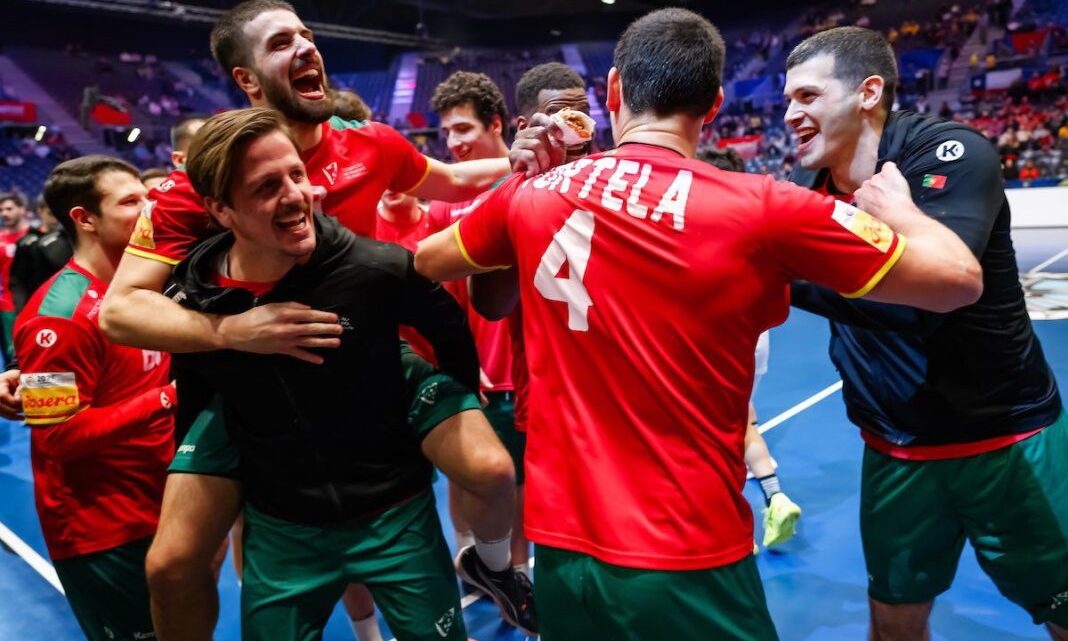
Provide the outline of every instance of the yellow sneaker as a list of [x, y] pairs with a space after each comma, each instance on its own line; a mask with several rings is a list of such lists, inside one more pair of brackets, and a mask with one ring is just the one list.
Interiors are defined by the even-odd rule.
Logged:
[[786, 542], [795, 534], [797, 522], [802, 514], [801, 508], [780, 491], [772, 496], [769, 505], [764, 512], [764, 533], [763, 546], [772, 547]]

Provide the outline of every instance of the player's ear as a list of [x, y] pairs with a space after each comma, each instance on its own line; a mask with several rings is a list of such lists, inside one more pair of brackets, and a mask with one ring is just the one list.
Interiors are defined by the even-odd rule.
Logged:
[[528, 119], [524, 116], [520, 115], [516, 117], [516, 130], [518, 131], [526, 128], [528, 124]]
[[86, 208], [79, 206], [75, 206], [70, 210], [69, 215], [74, 223], [76, 228], [90, 233], [95, 232], [95, 221], [92, 214]]
[[234, 212], [232, 208], [222, 201], [211, 197], [205, 197], [204, 202], [205, 208], [215, 221], [221, 226], [227, 229], [232, 229]]
[[491, 121], [489, 129], [494, 134], [503, 136], [503, 123], [500, 115], [494, 115]]
[[234, 67], [232, 71], [232, 76], [235, 82], [240, 89], [251, 98], [258, 99], [262, 97], [262, 88], [258, 78], [251, 68], [239, 67]]
[[722, 87], [720, 87], [716, 98], [712, 107], [706, 114], [703, 120], [704, 125], [705, 124], [711, 123], [718, 114], [722, 106], [724, 99], [724, 92]]
[[609, 71], [607, 81], [607, 95], [606, 106], [609, 112], [614, 113], [618, 113], [622, 104], [622, 91], [620, 74], [616, 67], [612, 67]]
[[885, 81], [883, 77], [878, 75], [873, 75], [866, 78], [861, 84], [859, 89], [860, 93], [861, 108], [866, 111], [873, 111], [881, 105], [883, 94], [885, 87]]

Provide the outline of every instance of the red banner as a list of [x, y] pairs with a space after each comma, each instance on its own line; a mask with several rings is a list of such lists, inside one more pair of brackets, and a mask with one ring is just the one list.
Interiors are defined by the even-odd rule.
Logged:
[[16, 101], [0, 101], [0, 121], [11, 122], [36, 123], [37, 120], [36, 107], [35, 103]]
[[1029, 50], [1033, 47], [1036, 52], [1040, 49], [1048, 33], [1048, 29], [1042, 29], [1031, 32], [1019, 32], [1011, 35], [1011, 41], [1016, 52], [1023, 55], [1029, 54]]
[[130, 125], [132, 121], [131, 116], [128, 112], [117, 109], [103, 102], [99, 102], [92, 110], [91, 117], [94, 122], [101, 125], [126, 126]]
[[760, 134], [719, 139], [718, 148], [722, 149], [730, 147], [734, 149], [742, 158], [747, 160], [755, 157], [759, 151], [759, 146], [762, 139]]

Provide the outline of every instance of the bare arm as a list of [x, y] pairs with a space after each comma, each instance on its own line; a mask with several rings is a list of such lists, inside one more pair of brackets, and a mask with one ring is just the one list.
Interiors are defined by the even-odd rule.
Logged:
[[409, 193], [422, 199], [454, 202], [472, 199], [489, 188], [500, 178], [514, 172], [522, 171], [529, 177], [542, 173], [562, 163], [566, 156], [566, 148], [562, 141], [563, 133], [556, 123], [543, 114], [535, 114], [531, 119], [529, 126], [517, 133], [508, 158], [475, 160], [451, 164], [446, 164], [433, 159], [427, 159], [430, 164], [426, 178]]
[[490, 271], [494, 268], [483, 268], [473, 265], [464, 255], [455, 237], [456, 225], [450, 227], [433, 234], [420, 242], [415, 257], [414, 265], [417, 272], [434, 281], [440, 281], [456, 280], [474, 274]]
[[101, 329], [110, 340], [137, 347], [175, 353], [229, 349], [259, 353], [283, 353], [314, 363], [322, 363], [321, 357], [310, 352], [306, 348], [338, 347], [341, 330], [335, 314], [317, 311], [296, 303], [278, 303], [256, 307], [242, 314], [227, 316], [207, 314], [184, 308], [161, 293], [171, 271], [171, 265], [126, 253], [104, 298], [100, 319]]
[[897, 262], [865, 297], [873, 301], [902, 304], [942, 313], [946, 313], [978, 301], [983, 291], [983, 275], [978, 260], [960, 237], [944, 225], [926, 215], [913, 203], [907, 182], [893, 163], [886, 163], [880, 173], [864, 183], [855, 195], [859, 207], [882, 220], [907, 239], [905, 249]]
[[511, 165], [506, 158], [495, 158], [461, 162], [453, 164], [446, 164], [434, 159], [428, 159], [429, 169], [426, 178], [410, 193], [416, 197], [428, 200], [439, 200], [451, 202], [470, 200], [491, 187], [497, 180], [511, 172]]

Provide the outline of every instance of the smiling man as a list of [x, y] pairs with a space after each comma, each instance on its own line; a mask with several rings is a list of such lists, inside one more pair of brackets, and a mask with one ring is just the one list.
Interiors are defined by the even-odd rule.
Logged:
[[145, 557], [158, 521], [167, 464], [173, 453], [173, 414], [177, 396], [170, 379], [169, 355], [115, 344], [104, 337], [98, 325], [100, 298], [107, 289], [147, 195], [135, 168], [118, 159], [92, 154], [59, 164], [44, 183], [44, 196], [50, 208], [74, 242], [74, 257], [30, 298], [15, 327], [24, 391], [26, 422], [31, 430], [31, 455], [36, 503], [47, 548], [75, 616], [89, 641], [149, 639], [153, 634], [145, 572]]
[[[212, 54], [254, 106], [277, 109], [297, 143], [310, 183], [325, 191], [321, 208], [348, 229], [364, 237], [374, 234], [377, 201], [387, 189], [445, 201], [473, 197], [511, 169], [507, 158], [446, 165], [423, 156], [400, 134], [383, 124], [346, 121], [334, 118], [324, 62], [311, 32], [286, 1], [252, 0], [239, 4], [220, 17], [211, 34]], [[175, 266], [201, 241], [217, 231], [185, 172], [178, 170], [151, 193], [101, 310], [101, 327], [110, 338], [123, 343], [175, 353], [225, 349], [254, 353], [275, 353], [315, 363], [324, 361], [322, 350], [337, 348], [342, 328], [337, 315], [290, 301], [273, 302], [233, 315], [212, 314], [181, 307], [160, 293]], [[170, 641], [209, 638], [217, 616], [218, 603], [211, 563], [219, 544], [239, 512], [241, 492], [237, 460], [216, 405], [197, 415], [209, 400], [189, 389], [176, 426], [179, 436], [188, 429], [168, 478], [160, 527], [147, 560], [157, 633]], [[452, 396], [436, 394], [437, 408], [463, 406], [466, 391]], [[477, 499], [467, 503], [479, 509]]]
[[1062, 607], [1068, 588], [1068, 490], [1056, 466], [1068, 453], [1068, 423], [1056, 383], [1028, 317], [1010, 233], [1010, 210], [1003, 188], [997, 151], [980, 133], [960, 124], [907, 112], [891, 112], [897, 76], [894, 53], [881, 34], [852, 26], [824, 31], [801, 43], [788, 57], [785, 93], [790, 102], [784, 119], [799, 138], [794, 182], [849, 203], [879, 169], [895, 163], [904, 177], [893, 190], [902, 206], [914, 205], [949, 228], [981, 263], [985, 288], [979, 301], [947, 314], [849, 299], [815, 283], [795, 282], [791, 288], [791, 304], [831, 319], [830, 355], [843, 378], [843, 396], [850, 420], [859, 426], [866, 445], [861, 482], [861, 531], [867, 567], [873, 639], [880, 641], [929, 639], [928, 620], [935, 597], [951, 585], [965, 539], [973, 544], [980, 564], [1004, 595], [1028, 611], [1036, 623], [1046, 623], [1054, 639], [1068, 639], [1068, 610]]
[[[329, 216], [313, 213], [313, 190], [294, 142], [276, 111], [255, 108], [224, 113], [209, 120], [194, 140], [188, 165], [190, 180], [215, 220], [228, 231], [200, 245], [176, 268], [173, 295], [190, 309], [222, 315], [239, 314], [260, 303], [290, 300], [335, 312], [346, 329], [337, 348], [325, 353], [319, 365], [284, 356], [219, 350], [176, 356], [179, 386], [206, 387], [219, 395], [227, 429], [240, 454], [246, 518], [242, 608], [245, 639], [318, 639], [335, 604], [350, 582], [366, 583], [398, 640], [466, 639], [456, 585], [430, 487], [433, 464], [462, 487], [487, 489], [470, 494], [485, 506], [484, 514], [501, 513], [499, 535], [510, 525], [514, 479], [511, 462], [476, 405], [458, 414], [458, 420], [413, 427], [407, 422], [410, 403], [399, 347], [399, 324], [411, 325], [429, 340], [441, 368], [471, 392], [479, 385], [477, 356], [463, 312], [443, 289], [414, 273], [411, 253], [398, 246], [357, 237]], [[514, 590], [517, 576], [508, 566], [506, 541], [500, 580]], [[531, 610], [522, 621], [531, 635], [535, 633]]]

